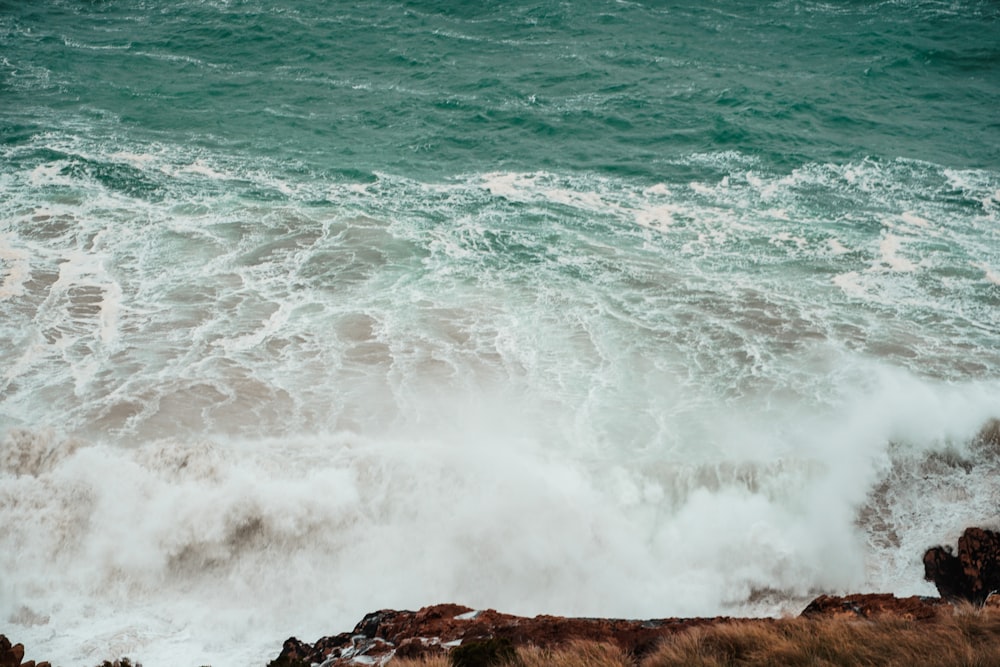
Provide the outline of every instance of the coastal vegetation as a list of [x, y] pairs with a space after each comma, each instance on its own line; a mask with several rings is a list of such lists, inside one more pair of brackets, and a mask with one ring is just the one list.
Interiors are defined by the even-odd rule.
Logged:
[[[762, 667], [773, 665], [839, 667], [863, 665], [875, 667], [974, 667], [1000, 664], [1000, 612], [968, 605], [942, 606], [936, 619], [920, 621], [890, 616], [868, 619], [837, 617], [737, 620], [694, 627], [664, 638], [655, 649], [642, 656], [631, 655], [611, 643], [576, 641], [554, 650], [531, 646], [518, 647], [515, 657], [496, 662], [481, 661], [476, 667], [505, 664], [527, 667]], [[457, 667], [445, 654], [415, 659], [392, 659], [391, 667]]]

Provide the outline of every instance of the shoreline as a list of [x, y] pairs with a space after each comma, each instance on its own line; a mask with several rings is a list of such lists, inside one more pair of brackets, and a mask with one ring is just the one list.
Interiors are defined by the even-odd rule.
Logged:
[[[955, 549], [950, 546], [932, 546], [922, 555], [926, 580], [934, 583], [940, 596], [897, 597], [890, 593], [819, 595], [795, 617], [708, 617], [641, 619], [592, 618], [543, 615], [528, 617], [448, 603], [424, 607], [417, 611], [384, 609], [367, 614], [352, 629], [308, 643], [291, 636], [267, 667], [346, 667], [354, 665], [385, 665], [391, 661], [424, 665], [447, 664], [458, 667], [466, 653], [479, 656], [465, 667], [481, 667], [521, 660], [519, 651], [547, 652], [548, 658], [584, 645], [601, 647], [602, 655], [609, 652], [637, 667], [657, 667], [648, 661], [684, 643], [697, 653], [706, 650], [698, 642], [717, 643], [713, 635], [726, 635], [725, 643], [753, 641], [757, 654], [767, 657], [774, 643], [805, 652], [818, 635], [831, 634], [824, 642], [843, 643], [842, 649], [851, 651], [854, 642], [875, 642], [874, 635], [862, 640], [858, 635], [859, 622], [880, 637], [899, 633], [901, 649], [907, 646], [924, 657], [935, 648], [918, 646], [930, 635], [941, 634], [936, 641], [957, 646], [966, 640], [965, 658], [931, 657], [929, 664], [1000, 664], [1000, 532], [972, 526], [963, 532]], [[48, 661], [24, 661], [25, 647], [0, 633], [0, 667], [53, 667]], [[892, 656], [897, 649], [884, 649], [891, 654], [877, 664], [912, 666], [913, 656], [905, 650], [897, 662]], [[95, 667], [141, 667], [141, 663], [122, 658]], [[811, 654], [803, 658], [811, 665], [820, 659]], [[740, 661], [717, 664], [758, 664]], [[601, 659], [595, 665], [613, 664]]]

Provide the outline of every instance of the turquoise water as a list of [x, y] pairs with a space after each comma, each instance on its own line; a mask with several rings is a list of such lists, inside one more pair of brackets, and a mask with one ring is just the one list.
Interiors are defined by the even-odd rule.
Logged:
[[0, 2], [0, 516], [1, 618], [34, 657], [86, 665], [127, 654], [148, 664], [265, 664], [288, 634], [308, 638], [346, 630], [371, 609], [454, 602], [515, 612], [639, 617], [794, 612], [819, 591], [933, 592], [921, 579], [919, 554], [973, 523], [996, 523], [998, 458], [972, 441], [1000, 408], [1000, 9], [995, 2], [554, 3], [70, 2]]
[[55, 3], [33, 8], [9, 7], [4, 12], [5, 146], [19, 146], [40, 132], [55, 130], [128, 145], [160, 142], [245, 160], [272, 159], [281, 173], [297, 178], [371, 178], [374, 171], [437, 178], [476, 171], [552, 169], [659, 181], [693, 176], [675, 164], [692, 153], [734, 151], [760, 159], [764, 169], [785, 173], [806, 163], [912, 159], [959, 168], [989, 168], [997, 165], [998, 8], [992, 2], [768, 3], [537, 3], [354, 3], [181, 3], [132, 5]]

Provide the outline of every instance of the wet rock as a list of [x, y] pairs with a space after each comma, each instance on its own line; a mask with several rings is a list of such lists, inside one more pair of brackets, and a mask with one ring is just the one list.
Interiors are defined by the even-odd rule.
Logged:
[[292, 637], [284, 641], [282, 650], [278, 657], [268, 663], [268, 667], [308, 667], [311, 663], [307, 658], [313, 651], [313, 647], [305, 643], [300, 641], [296, 637]]
[[336, 667], [359, 663], [383, 664], [395, 655], [412, 658], [430, 655], [442, 655], [460, 646], [494, 640], [516, 647], [526, 645], [548, 648], [583, 640], [614, 644], [635, 656], [642, 656], [654, 649], [659, 639], [666, 635], [686, 628], [719, 621], [723, 619], [680, 619], [634, 620], [559, 617], [555, 616], [520, 617], [491, 610], [477, 610], [454, 604], [442, 604], [411, 611], [382, 610], [366, 615], [351, 632], [322, 638], [311, 646], [293, 638], [286, 641], [281, 654], [268, 667], [290, 667], [299, 665], [294, 660]]
[[942, 599], [916, 596], [904, 598], [898, 598], [890, 594], [858, 594], [856, 595], [838, 596], [822, 595], [811, 602], [800, 614], [804, 617], [821, 617], [862, 618], [869, 619], [881, 617], [891, 617], [909, 620], [928, 621], [935, 619], [939, 608], [943, 603]]
[[[383, 665], [394, 656], [412, 658], [445, 654], [467, 646], [532, 646], [544, 649], [558, 648], [576, 641], [585, 641], [614, 645], [637, 660], [654, 651], [663, 637], [694, 627], [726, 622], [728, 618], [713, 618], [633, 620], [550, 616], [521, 617], [490, 610], [477, 610], [454, 604], [441, 604], [414, 611], [382, 610], [368, 614], [350, 632], [322, 638], [310, 646], [294, 638], [286, 641], [281, 654], [269, 667], [295, 667], [312, 663], [330, 667], [343, 667], [362, 663]], [[868, 618], [890, 616], [913, 620], [932, 620], [943, 601], [937, 598], [897, 598], [891, 595], [855, 595], [843, 597], [822, 596], [808, 606], [803, 616], [840, 616]], [[774, 619], [758, 619], [759, 623], [772, 623]]]
[[12, 645], [6, 636], [0, 635], [0, 667], [20, 667], [24, 654], [24, 646], [21, 644]]
[[48, 662], [23, 661], [25, 649], [22, 644], [12, 644], [10, 640], [4, 635], [0, 634], [0, 667], [51, 667]]
[[925, 579], [933, 582], [942, 598], [952, 602], [966, 601], [981, 606], [990, 594], [1000, 590], [1000, 533], [982, 528], [967, 528], [958, 541], [957, 554], [948, 546], [938, 546], [927, 550], [923, 557]]

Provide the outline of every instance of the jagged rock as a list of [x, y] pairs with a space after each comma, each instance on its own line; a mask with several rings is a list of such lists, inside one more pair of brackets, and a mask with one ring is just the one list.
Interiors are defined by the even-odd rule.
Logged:
[[280, 667], [313, 663], [334, 667], [356, 664], [359, 657], [370, 663], [382, 664], [394, 655], [413, 658], [429, 655], [439, 655], [465, 643], [494, 639], [519, 646], [528, 644], [544, 648], [557, 646], [578, 640], [612, 643], [634, 655], [641, 656], [652, 650], [662, 636], [685, 628], [719, 621], [724, 619], [685, 619], [631, 620], [557, 617], [553, 616], [520, 617], [491, 610], [477, 610], [454, 604], [441, 604], [414, 611], [381, 610], [366, 615], [351, 632], [322, 638], [311, 646], [293, 638], [286, 641], [281, 654], [268, 667]]
[[[351, 632], [325, 637], [310, 645], [293, 638], [286, 641], [281, 654], [269, 667], [289, 667], [314, 663], [329, 667], [343, 667], [362, 663], [383, 665], [394, 656], [412, 658], [444, 654], [458, 647], [493, 640], [516, 647], [530, 645], [541, 648], [555, 648], [580, 640], [614, 645], [638, 660], [654, 650], [664, 637], [689, 628], [730, 621], [728, 618], [710, 618], [633, 620], [547, 616], [521, 617], [490, 610], [477, 610], [454, 604], [443, 604], [412, 611], [381, 610], [366, 615]], [[855, 595], [844, 597], [820, 596], [802, 613], [807, 616], [843, 615], [866, 618], [889, 616], [921, 621], [935, 618], [937, 608], [944, 602], [937, 598], [897, 598], [891, 595]], [[772, 623], [775, 619], [757, 619], [761, 623]]]
[[277, 658], [268, 663], [268, 667], [307, 667], [311, 664], [307, 658], [313, 651], [312, 647], [300, 641], [296, 637], [292, 637], [284, 641], [282, 650]]
[[800, 614], [805, 617], [825, 616], [830, 617], [861, 618], [870, 618], [890, 616], [908, 620], [926, 621], [936, 618], [938, 608], [944, 602], [940, 599], [915, 596], [904, 598], [898, 598], [890, 594], [859, 594], [857, 595], [839, 596], [821, 595], [810, 603]]
[[8, 638], [4, 635], [0, 634], [0, 667], [51, 667], [48, 662], [39, 662], [31, 661], [23, 662], [23, 659], [25, 650], [22, 644], [12, 644]]
[[1000, 533], [982, 528], [967, 528], [958, 541], [957, 555], [949, 546], [932, 547], [925, 552], [923, 559], [926, 580], [934, 582], [942, 598], [953, 602], [965, 600], [981, 606], [992, 592], [1000, 590]]
[[12, 645], [8, 638], [4, 635], [0, 635], [0, 667], [20, 667], [24, 654], [24, 646], [21, 644]]

